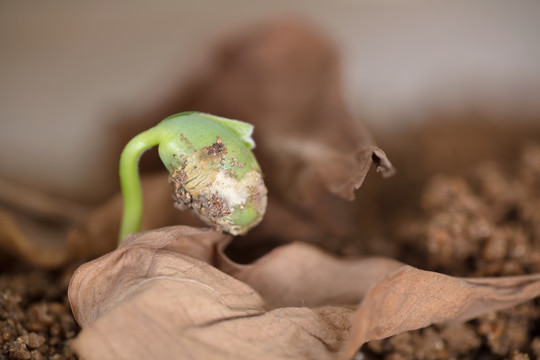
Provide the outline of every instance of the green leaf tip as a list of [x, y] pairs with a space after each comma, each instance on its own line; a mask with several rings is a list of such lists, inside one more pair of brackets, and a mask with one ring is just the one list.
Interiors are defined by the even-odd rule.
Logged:
[[170, 116], [152, 128], [145, 131], [135, 137], [126, 145], [120, 160], [120, 179], [124, 202], [124, 209], [120, 234], [120, 240], [130, 233], [139, 231], [142, 214], [142, 196], [137, 167], [139, 157], [148, 148], [157, 145], [160, 158], [169, 172], [176, 206], [182, 209], [188, 208], [195, 212], [203, 221], [217, 229], [236, 235], [244, 234], [260, 222], [266, 210], [267, 190], [264, 184], [261, 169], [252, 151], [255, 145], [252, 137], [253, 125], [240, 121], [198, 112], [187, 112]]
[[254, 125], [249, 123], [238, 120], [232, 119], [227, 118], [206, 113], [194, 112], [185, 112], [177, 114], [168, 117], [164, 121], [172, 120], [178, 117], [185, 116], [194, 115], [206, 118], [221, 124], [226, 127], [240, 138], [244, 143], [246, 147], [250, 150], [254, 149], [256, 144], [252, 137], [254, 129]]
[[233, 132], [243, 141], [247, 148], [251, 150], [255, 148], [255, 143], [252, 136], [254, 129], [253, 125], [242, 121], [231, 119], [226, 118], [208, 114], [200, 114], [203, 116], [210, 118], [215, 121], [219, 122], [228, 128]]

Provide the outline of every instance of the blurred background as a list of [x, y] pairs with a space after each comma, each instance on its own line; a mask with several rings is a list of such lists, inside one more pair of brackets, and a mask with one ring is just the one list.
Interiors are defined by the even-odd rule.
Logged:
[[62, 0], [20, 2], [2, 0], [0, 6], [0, 178], [36, 187], [52, 195], [90, 204], [100, 202], [118, 187], [116, 176], [103, 164], [112, 162], [109, 135], [117, 119], [146, 111], [158, 103], [193, 74], [204, 71], [211, 49], [225, 36], [248, 30], [249, 26], [265, 20], [282, 16], [297, 16], [317, 26], [335, 42], [342, 57], [344, 90], [347, 103], [354, 117], [367, 123], [378, 138], [381, 133], [397, 132], [426, 121], [438, 121], [431, 114], [438, 112], [459, 114], [474, 109], [498, 121], [538, 121], [540, 114], [540, 2], [508, 0], [450, 1], [445, 2], [422, 0], [407, 1], [343, 0], [336, 1], [296, 0], [266, 2], [249, 0], [213, 1], [132, 0], [77, 2]]

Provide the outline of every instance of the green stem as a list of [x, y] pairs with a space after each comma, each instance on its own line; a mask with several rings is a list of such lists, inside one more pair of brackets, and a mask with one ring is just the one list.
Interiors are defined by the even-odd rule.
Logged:
[[154, 127], [139, 134], [129, 141], [122, 153], [120, 159], [119, 171], [120, 181], [124, 204], [122, 220], [119, 236], [119, 244], [126, 235], [139, 231], [141, 223], [143, 208], [142, 190], [138, 172], [138, 165], [139, 159], [145, 150], [157, 145], [161, 142], [163, 135], [159, 128]]

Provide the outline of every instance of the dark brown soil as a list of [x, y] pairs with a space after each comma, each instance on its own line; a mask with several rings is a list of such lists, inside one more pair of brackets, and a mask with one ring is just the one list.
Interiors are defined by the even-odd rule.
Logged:
[[72, 315], [67, 299], [67, 287], [74, 267], [71, 267], [62, 272], [45, 272], [26, 268], [0, 275], [0, 359], [43, 359], [60, 360], [77, 358], [69, 347], [68, 343], [80, 330]]

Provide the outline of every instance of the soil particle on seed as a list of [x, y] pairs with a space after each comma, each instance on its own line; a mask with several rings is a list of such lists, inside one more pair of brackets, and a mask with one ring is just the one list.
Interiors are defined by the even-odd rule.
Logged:
[[175, 206], [182, 210], [189, 208], [189, 204], [191, 204], [192, 200], [191, 194], [185, 189], [184, 185], [186, 181], [186, 176], [184, 171], [180, 170], [174, 173], [170, 178], [170, 181], [173, 185], [173, 199], [175, 202]]
[[200, 194], [194, 197], [190, 193], [186, 188], [186, 177], [183, 170], [178, 170], [170, 177], [170, 181], [173, 185], [173, 195], [174, 205], [181, 210], [183, 210], [187, 208], [203, 215], [212, 221], [215, 219], [220, 219], [231, 214], [232, 210], [227, 206], [218, 194], [210, 194], [206, 193]]
[[210, 219], [217, 219], [222, 218], [231, 214], [232, 212], [230, 208], [224, 204], [223, 200], [216, 194], [211, 194], [210, 196], [206, 195], [199, 196], [197, 202], [204, 211], [205, 215]]
[[227, 154], [227, 150], [220, 137], [218, 136], [216, 140], [216, 142], [211, 145], [206, 147], [206, 149], [207, 155], [212, 157], [217, 156], [221, 157], [222, 155]]
[[[169, 183], [172, 183], [174, 205], [181, 210], [190, 209], [199, 215], [205, 222], [213, 225], [220, 224], [225, 216], [230, 215], [233, 211], [215, 188], [216, 179], [222, 171], [224, 156], [228, 152], [219, 135], [215, 143], [204, 148], [197, 152], [183, 163], [169, 178]], [[234, 159], [231, 163], [238, 165], [238, 160]], [[201, 167], [196, 164], [205, 164]], [[234, 170], [230, 172], [234, 175]]]
[[243, 168], [244, 166], [245, 165], [240, 162], [239, 162], [237, 158], [233, 158], [230, 162], [231, 169], [232, 168], [236, 166], [240, 168]]

